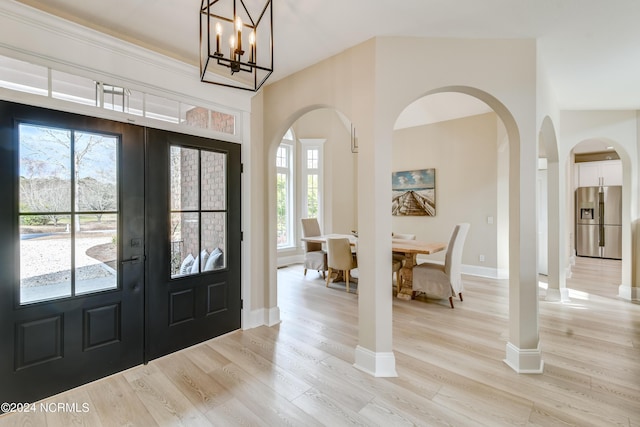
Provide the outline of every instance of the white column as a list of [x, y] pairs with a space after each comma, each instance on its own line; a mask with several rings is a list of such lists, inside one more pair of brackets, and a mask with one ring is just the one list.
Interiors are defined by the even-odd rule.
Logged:
[[506, 346], [506, 355], [505, 362], [518, 373], [542, 373], [543, 369], [539, 339], [538, 312], [537, 249], [537, 214], [536, 199], [537, 171], [537, 145], [534, 138], [526, 138], [522, 135], [534, 135], [536, 132], [526, 133], [520, 128], [522, 140], [510, 141], [510, 182], [509, 186], [510, 198], [510, 225], [509, 314], [509, 341]]
[[566, 286], [566, 234], [563, 226], [566, 222], [566, 217], [567, 213], [565, 199], [565, 176], [561, 174], [558, 162], [548, 162], [547, 176], [548, 188], [547, 201], [548, 199], [548, 287], [546, 297], [546, 301], [553, 301], [570, 302]]
[[355, 351], [355, 367], [377, 377], [396, 377], [395, 358], [392, 349], [392, 314], [391, 261], [391, 134], [375, 139], [371, 136], [375, 133], [371, 130], [359, 135], [358, 161], [358, 265], [359, 279], [358, 283], [359, 321], [359, 343]]

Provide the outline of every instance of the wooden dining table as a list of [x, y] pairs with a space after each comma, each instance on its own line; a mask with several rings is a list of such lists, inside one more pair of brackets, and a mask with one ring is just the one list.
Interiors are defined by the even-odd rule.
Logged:
[[[416, 258], [418, 254], [431, 254], [439, 252], [446, 249], [446, 243], [442, 242], [427, 242], [416, 240], [397, 239], [392, 238], [392, 252], [405, 255], [403, 265], [398, 276], [399, 284], [399, 290], [396, 296], [401, 299], [408, 300], [413, 299], [413, 268], [416, 264]], [[318, 236], [304, 237], [300, 240], [305, 241], [326, 244], [328, 238], [347, 238], [352, 246], [356, 245], [358, 240], [355, 236], [348, 234], [327, 234]]]

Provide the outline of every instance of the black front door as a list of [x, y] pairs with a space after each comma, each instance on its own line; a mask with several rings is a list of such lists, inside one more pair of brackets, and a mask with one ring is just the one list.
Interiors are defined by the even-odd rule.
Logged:
[[0, 254], [0, 402], [30, 402], [142, 363], [144, 352], [144, 129], [136, 126], [5, 102], [0, 102]]
[[157, 130], [148, 128], [146, 146], [146, 242], [147, 246], [146, 329], [147, 360], [152, 359], [239, 328], [241, 323], [240, 259], [241, 255], [240, 186], [241, 175], [240, 146], [236, 144]]

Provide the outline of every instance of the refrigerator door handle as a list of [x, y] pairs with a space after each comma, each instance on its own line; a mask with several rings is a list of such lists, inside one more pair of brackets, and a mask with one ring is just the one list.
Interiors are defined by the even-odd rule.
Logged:
[[599, 246], [604, 248], [605, 244], [604, 219], [605, 208], [604, 199], [604, 192], [600, 191], [598, 194], [599, 210], [599, 225], [598, 223], [599, 231]]

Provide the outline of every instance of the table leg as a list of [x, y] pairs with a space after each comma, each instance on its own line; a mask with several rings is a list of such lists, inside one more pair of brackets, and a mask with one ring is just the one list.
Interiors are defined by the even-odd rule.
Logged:
[[396, 296], [400, 299], [407, 300], [411, 300], [413, 297], [413, 291], [412, 287], [413, 279], [413, 268], [416, 264], [416, 254], [406, 253], [404, 262], [402, 267], [399, 272], [398, 279], [400, 281], [399, 286], [399, 290]]

